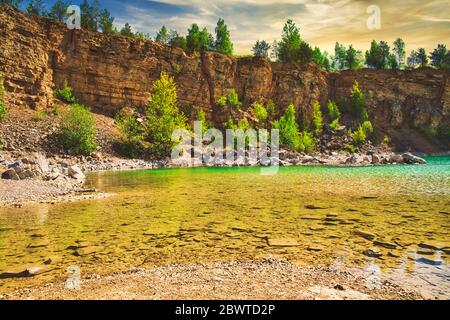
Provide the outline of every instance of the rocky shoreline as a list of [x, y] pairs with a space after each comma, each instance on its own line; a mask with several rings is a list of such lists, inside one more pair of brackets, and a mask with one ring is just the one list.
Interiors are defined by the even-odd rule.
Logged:
[[27, 288], [3, 295], [0, 299], [33, 299], [56, 300], [119, 299], [153, 300], [204, 299], [237, 300], [260, 299], [269, 300], [274, 299], [305, 300], [366, 300], [370, 299], [409, 300], [425, 299], [421, 293], [405, 288], [399, 283], [390, 278], [376, 279], [368, 271], [329, 266], [300, 266], [287, 261], [268, 257], [259, 260], [226, 262], [228, 263], [181, 265], [172, 265], [156, 266], [149, 269], [135, 269], [106, 276], [90, 275], [82, 277], [79, 290], [67, 289], [64, 282], [49, 283], [40, 287]]
[[[194, 167], [192, 160], [188, 158], [176, 163], [169, 160], [152, 161], [136, 159], [125, 159], [109, 156], [103, 156], [97, 153], [87, 157], [72, 157], [68, 156], [47, 158], [41, 153], [22, 153], [0, 153], [0, 207], [20, 207], [27, 203], [55, 203], [65, 201], [72, 201], [105, 197], [109, 195], [83, 187], [86, 178], [85, 174], [90, 172], [183, 167]], [[425, 160], [410, 153], [399, 154], [393, 153], [374, 153], [346, 155], [341, 153], [319, 154], [315, 156], [280, 150], [279, 159], [280, 166], [370, 166], [416, 164], [426, 164]]]

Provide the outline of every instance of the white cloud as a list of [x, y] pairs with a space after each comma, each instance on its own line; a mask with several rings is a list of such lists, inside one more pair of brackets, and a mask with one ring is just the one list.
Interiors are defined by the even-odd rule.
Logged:
[[[418, 45], [416, 39], [423, 41], [422, 45], [429, 49], [436, 44], [430, 41], [448, 42], [449, 12], [447, 0], [436, 0], [425, 3], [421, 0], [377, 1], [381, 9], [382, 19], [382, 29], [378, 31], [371, 31], [366, 28], [366, 21], [369, 16], [366, 12], [368, 6], [375, 1], [361, 0], [355, 1], [345, 0], [208, 0], [158, 0], [159, 3], [183, 7], [183, 12], [168, 16], [152, 9], [150, 5], [144, 10], [125, 3], [125, 17], [116, 19], [117, 24], [123, 24], [126, 19], [137, 29], [154, 35], [163, 24], [184, 34], [192, 23], [196, 23], [213, 31], [219, 17], [224, 18], [230, 30], [236, 53], [240, 54], [249, 53], [255, 41], [263, 39], [270, 43], [274, 40], [279, 39], [285, 22], [288, 18], [292, 18], [300, 28], [302, 37], [312, 44], [331, 51], [336, 41], [346, 44], [352, 43], [357, 47], [364, 50], [370, 45], [372, 39], [392, 41], [397, 37], [401, 37], [411, 39], [413, 46]], [[416, 28], [419, 24], [423, 30], [435, 30], [424, 35]]]

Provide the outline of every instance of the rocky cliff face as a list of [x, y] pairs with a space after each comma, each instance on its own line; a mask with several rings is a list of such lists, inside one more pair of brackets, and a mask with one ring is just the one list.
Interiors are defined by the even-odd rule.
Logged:
[[379, 71], [369, 70], [328, 73], [321, 70], [313, 64], [302, 65], [273, 63], [257, 58], [233, 58], [215, 53], [191, 54], [176, 48], [167, 47], [151, 41], [141, 41], [119, 36], [114, 37], [80, 30], [68, 30], [63, 23], [23, 14], [7, 6], [0, 5], [0, 70], [5, 78], [5, 86], [8, 92], [6, 97], [8, 105], [15, 106], [25, 105], [35, 109], [49, 107], [53, 101], [52, 90], [61, 87], [66, 79], [72, 87], [78, 99], [98, 112], [112, 115], [123, 107], [128, 106], [145, 109], [153, 82], [159, 78], [161, 71], [165, 71], [174, 76], [178, 88], [179, 104], [185, 108], [202, 107], [210, 118], [219, 122], [225, 121], [227, 116], [222, 109], [216, 107], [216, 101], [231, 89], [236, 89], [245, 108], [255, 102], [274, 101], [280, 115], [288, 104], [293, 103], [299, 112], [310, 116], [315, 99], [324, 105], [329, 98], [345, 105], [352, 85], [356, 79], [366, 94], [370, 114], [376, 126], [383, 131], [395, 133], [394, 129], [408, 128], [414, 126], [430, 126], [441, 128], [450, 126], [450, 86], [448, 82], [449, 72], [426, 69], [411, 71]]

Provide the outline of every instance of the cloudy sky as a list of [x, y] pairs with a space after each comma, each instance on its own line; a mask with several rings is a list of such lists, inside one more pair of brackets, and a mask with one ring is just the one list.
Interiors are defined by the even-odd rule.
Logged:
[[[117, 27], [122, 27], [125, 22], [129, 22], [135, 30], [149, 33], [153, 37], [162, 25], [185, 34], [188, 27], [194, 22], [213, 31], [219, 17], [223, 17], [229, 27], [237, 55], [251, 53], [251, 48], [256, 40], [263, 39], [270, 43], [279, 38], [285, 21], [291, 17], [300, 28], [302, 37], [312, 45], [332, 51], [336, 40], [346, 45], [351, 44], [362, 50], [367, 49], [372, 40], [384, 40], [392, 43], [397, 37], [401, 37], [406, 41], [408, 51], [422, 47], [429, 51], [439, 43], [450, 45], [450, 0], [393, 0], [389, 1], [377, 0], [370, 1], [362, 0], [161, 0], [157, 1], [143, 0], [100, 0], [101, 4], [113, 13]], [[375, 4], [380, 10], [381, 28], [370, 30], [367, 26], [367, 20], [373, 15], [373, 11], [368, 13], [368, 8]], [[51, 5], [54, 1], [47, 1], [47, 5]], [[75, 4], [82, 2], [75, 0]]]

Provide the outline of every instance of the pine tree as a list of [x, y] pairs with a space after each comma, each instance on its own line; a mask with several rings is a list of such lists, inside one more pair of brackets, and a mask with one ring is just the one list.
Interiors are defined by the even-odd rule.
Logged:
[[50, 13], [49, 11], [48, 15], [50, 18], [62, 21], [67, 17], [67, 9], [70, 5], [70, 0], [67, 1], [57, 0], [54, 4], [50, 9]]
[[167, 28], [163, 25], [161, 29], [157, 34], [155, 40], [155, 41], [166, 45], [169, 44], [169, 40], [170, 40], [169, 34]]
[[233, 53], [233, 45], [230, 38], [230, 34], [224, 20], [220, 18], [217, 23], [216, 30], [215, 28], [216, 37], [215, 46], [214, 46], [216, 51], [220, 53], [228, 55], [232, 55]]
[[103, 33], [106, 34], [113, 34], [117, 33], [113, 25], [114, 20], [114, 16], [112, 18], [110, 13], [107, 9], [103, 9], [100, 14], [99, 22], [99, 26]]
[[134, 37], [134, 32], [132, 30], [131, 25], [127, 22], [124, 26], [120, 31], [121, 36]]

